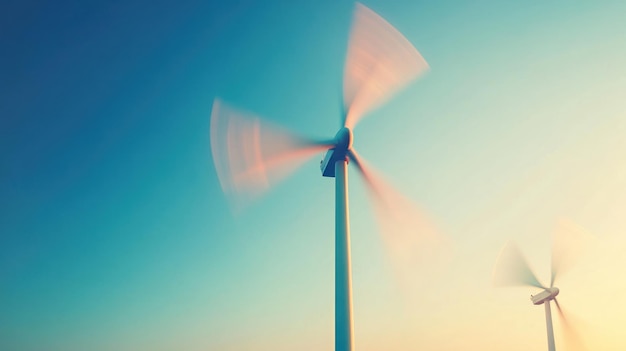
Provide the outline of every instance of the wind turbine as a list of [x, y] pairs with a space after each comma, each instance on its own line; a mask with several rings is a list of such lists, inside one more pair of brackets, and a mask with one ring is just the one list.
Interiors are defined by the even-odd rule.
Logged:
[[544, 290], [531, 296], [531, 302], [535, 305], [544, 305], [547, 331], [548, 351], [555, 351], [555, 342], [552, 322], [551, 307], [551, 301], [555, 303], [568, 344], [573, 345], [580, 349], [584, 349], [582, 341], [566, 317], [564, 312], [556, 298], [561, 291], [554, 284], [557, 276], [562, 275], [565, 270], [569, 269], [574, 259], [581, 254], [585, 245], [586, 233], [571, 222], [562, 220], [553, 236], [551, 262], [551, 275], [549, 287], [543, 286], [532, 271], [518, 246], [512, 240], [504, 246], [497, 260], [494, 271], [494, 283], [498, 286], [530, 286], [539, 288]]
[[[354, 349], [353, 330], [353, 316], [347, 164], [353, 162], [380, 207], [388, 210], [387, 215], [398, 217], [402, 211], [396, 211], [394, 206], [401, 206], [396, 200], [403, 198], [383, 181], [353, 149], [353, 129], [362, 117], [381, 105], [395, 93], [429, 69], [428, 65], [421, 55], [402, 34], [372, 10], [357, 2], [355, 9], [344, 72], [343, 91], [344, 110], [342, 111], [340, 129], [332, 139], [317, 140], [298, 136], [271, 124], [250, 113], [233, 108], [219, 99], [215, 99], [212, 112], [210, 137], [213, 158], [222, 189], [233, 199], [236, 209], [260, 195], [310, 157], [326, 150], [326, 154], [321, 163], [321, 172], [323, 177], [335, 177], [335, 351], [350, 351]], [[415, 221], [419, 214], [413, 214], [395, 219]], [[420, 233], [412, 232], [416, 236], [437, 236], [433, 231]]]

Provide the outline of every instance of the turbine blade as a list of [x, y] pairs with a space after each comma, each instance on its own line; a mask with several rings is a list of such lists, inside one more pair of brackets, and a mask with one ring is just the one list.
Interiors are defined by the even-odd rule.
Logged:
[[221, 186], [224, 192], [232, 201], [235, 210], [239, 210], [248, 203], [295, 170], [298, 166], [312, 156], [332, 146], [332, 140], [313, 140], [300, 137], [267, 122], [252, 114], [235, 109], [219, 99], [215, 99], [212, 110], [210, 126], [210, 135], [213, 160]]
[[400, 32], [372, 10], [357, 2], [354, 16], [354, 20], [351, 31], [344, 74], [344, 102], [347, 112], [344, 125], [352, 130], [363, 115], [379, 106], [387, 100], [395, 93], [427, 70], [429, 66], [422, 56]]
[[551, 281], [550, 286], [553, 286], [557, 276], [561, 275], [571, 268], [576, 261], [592, 243], [593, 236], [581, 227], [566, 219], [561, 219], [553, 235], [551, 269]]
[[434, 260], [448, 259], [448, 250], [451, 244], [448, 238], [439, 232], [428, 215], [415, 204], [395, 189], [387, 182], [353, 150], [350, 150], [348, 155], [363, 177], [367, 186], [369, 194], [373, 201], [376, 217], [382, 237], [392, 257], [400, 267], [395, 267], [403, 270], [410, 269], [412, 274], [418, 269], [423, 269], [430, 265], [436, 265]]
[[508, 242], [504, 247], [500, 253], [495, 266], [493, 277], [494, 284], [497, 286], [518, 286], [529, 285], [544, 289], [545, 288], [538, 280], [532, 271], [517, 245], [512, 242]]
[[554, 301], [560, 318], [560, 323], [565, 341], [565, 349], [571, 351], [583, 351], [587, 350], [585, 345], [577, 330], [573, 326], [570, 320], [566, 316], [557, 299], [555, 297]]

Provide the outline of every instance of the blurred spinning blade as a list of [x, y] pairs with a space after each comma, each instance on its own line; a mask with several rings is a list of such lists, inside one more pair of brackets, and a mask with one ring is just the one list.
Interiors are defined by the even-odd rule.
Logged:
[[403, 35], [377, 14], [362, 4], [357, 3], [350, 38], [344, 74], [344, 104], [346, 112], [344, 119], [344, 125], [352, 130], [362, 116], [385, 102], [395, 93], [428, 69], [428, 64], [421, 55]]
[[559, 220], [559, 222], [553, 236], [551, 266], [551, 281], [550, 286], [553, 286], [556, 278], [568, 271], [576, 261], [592, 243], [593, 236], [581, 227], [566, 219]]
[[415, 270], [420, 267], [425, 268], [435, 260], [439, 261], [449, 259], [449, 251], [451, 243], [448, 238], [438, 231], [433, 222], [426, 213], [410, 200], [395, 189], [388, 183], [352, 149], [349, 153], [349, 157], [364, 178], [369, 194], [373, 201], [376, 217], [383, 240], [391, 252], [391, 257], [401, 266], [396, 268]]
[[529, 285], [544, 289], [545, 288], [538, 280], [526, 261], [517, 245], [512, 242], [508, 242], [502, 250], [496, 263], [493, 277], [494, 284], [497, 286], [518, 286]]
[[317, 141], [300, 137], [262, 120], [255, 115], [235, 109], [219, 99], [215, 99], [211, 115], [210, 132], [212, 155], [221, 186], [224, 192], [232, 201], [235, 210], [239, 210], [292, 172], [300, 165], [314, 155], [332, 146], [332, 141]]
[[560, 319], [560, 324], [562, 328], [563, 334], [565, 341], [565, 349], [571, 351], [583, 351], [587, 350], [582, 339], [577, 331], [573, 326], [570, 320], [566, 316], [557, 299], [555, 297], [554, 302], [555, 302]]

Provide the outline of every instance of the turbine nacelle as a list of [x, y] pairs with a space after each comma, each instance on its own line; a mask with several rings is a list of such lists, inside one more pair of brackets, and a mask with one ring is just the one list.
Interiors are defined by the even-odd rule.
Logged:
[[547, 288], [543, 291], [538, 294], [534, 295], [531, 295], [531, 300], [535, 305], [539, 305], [551, 300], [555, 298], [559, 293], [559, 289], [555, 287], [549, 287], [551, 288]]
[[321, 162], [320, 166], [323, 176], [328, 177], [335, 177], [335, 163], [340, 160], [347, 160], [348, 152], [351, 149], [353, 140], [353, 133], [348, 127], [342, 127], [335, 136], [333, 148], [329, 149], [324, 158]]

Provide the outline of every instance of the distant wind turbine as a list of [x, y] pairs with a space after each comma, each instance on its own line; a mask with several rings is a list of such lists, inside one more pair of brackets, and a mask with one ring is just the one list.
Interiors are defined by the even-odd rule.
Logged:
[[[216, 170], [224, 192], [235, 200], [235, 205], [240, 205], [260, 195], [294, 170], [300, 164], [314, 155], [327, 150], [321, 165], [322, 176], [335, 177], [335, 351], [350, 351], [354, 349], [352, 287], [351, 272], [347, 166], [350, 160], [363, 177], [376, 202], [378, 209], [382, 209], [387, 217], [382, 218], [382, 225], [395, 221], [401, 221], [404, 230], [408, 229], [413, 237], [404, 237], [415, 245], [415, 238], [437, 240], [437, 234], [423, 223], [424, 216], [412, 208], [407, 210], [405, 198], [390, 187], [372, 170], [353, 148], [353, 129], [362, 117], [384, 103], [396, 92], [428, 70], [428, 65], [422, 56], [401, 33], [373, 11], [357, 2], [348, 48], [343, 85], [344, 110], [340, 119], [340, 129], [332, 139], [317, 140], [298, 136], [277, 126], [273, 126], [254, 115], [235, 109], [219, 99], [215, 99], [211, 117], [211, 147]], [[402, 234], [393, 232], [396, 237]]]
[[534, 305], [544, 305], [547, 331], [548, 351], [555, 351], [555, 342], [552, 322], [550, 301], [554, 301], [557, 308], [567, 343], [579, 350], [585, 349], [581, 339], [564, 313], [556, 297], [561, 292], [554, 284], [557, 277], [570, 267], [572, 263], [582, 252], [585, 245], [584, 241], [589, 237], [584, 231], [567, 221], [561, 221], [553, 237], [551, 261], [551, 275], [549, 288], [541, 284], [529, 266], [517, 245], [511, 241], [506, 244], [500, 253], [494, 271], [494, 285], [499, 286], [533, 286], [544, 290], [531, 296], [531, 300]]

